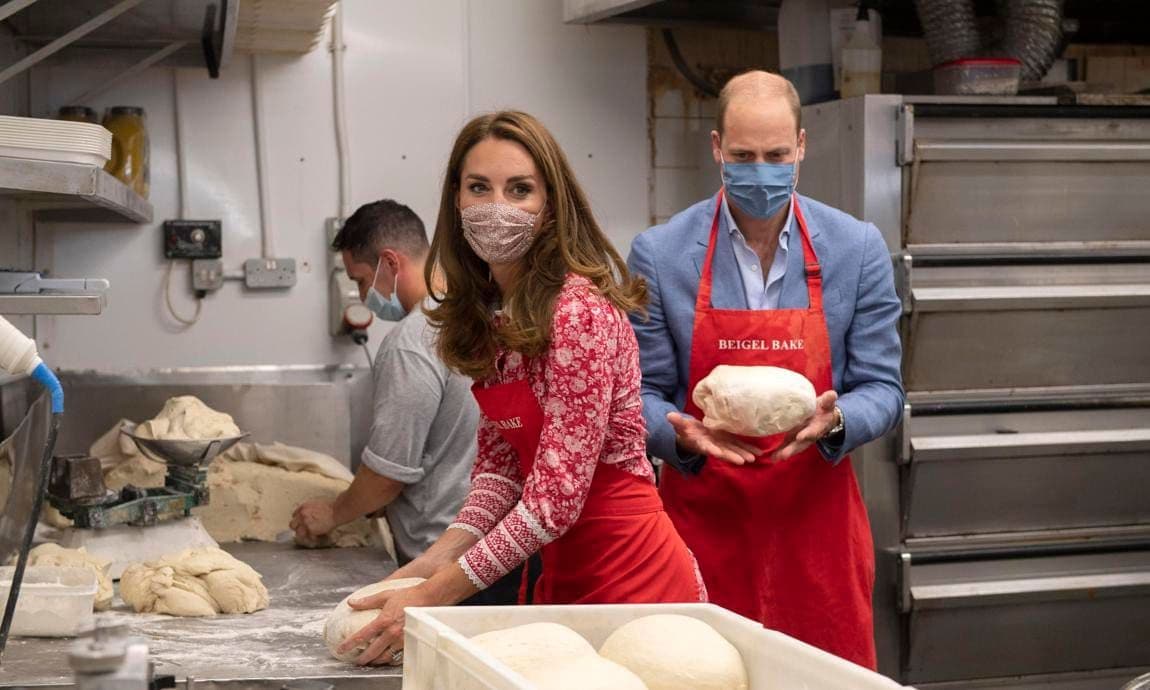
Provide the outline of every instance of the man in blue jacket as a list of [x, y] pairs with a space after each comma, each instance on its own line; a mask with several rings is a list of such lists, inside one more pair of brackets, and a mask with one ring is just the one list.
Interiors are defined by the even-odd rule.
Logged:
[[[887, 432], [898, 422], [903, 403], [897, 323], [902, 309], [894, 289], [890, 253], [876, 227], [794, 192], [805, 148], [798, 95], [788, 80], [776, 75], [754, 70], [733, 78], [720, 93], [717, 128], [711, 133], [713, 154], [723, 184], [720, 192], [640, 235], [633, 244], [628, 266], [648, 281], [651, 300], [648, 316], [633, 319], [641, 350], [644, 413], [648, 429], [648, 451], [675, 469], [663, 472], [662, 491], [668, 512], [697, 558], [713, 602], [871, 669], [875, 664], [871, 598], [874, 578], [873, 546], [867, 518], [847, 453]], [[690, 395], [697, 383], [719, 365], [783, 367], [807, 376], [819, 394], [814, 415], [789, 432], [761, 439], [740, 437], [707, 428]]]

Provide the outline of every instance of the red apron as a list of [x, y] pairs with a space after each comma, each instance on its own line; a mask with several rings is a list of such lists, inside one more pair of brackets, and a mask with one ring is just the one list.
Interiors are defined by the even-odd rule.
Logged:
[[[661, 498], [652, 482], [600, 462], [596, 467], [588, 496], [579, 518], [567, 532], [541, 549], [542, 573], [536, 583], [533, 602], [539, 604], [698, 602], [701, 594], [695, 562], [664, 510]], [[517, 453], [524, 478], [531, 474], [543, 426], [543, 412], [527, 380], [481, 388], [477, 383], [472, 390], [483, 414], [494, 422]], [[524, 603], [525, 591], [520, 592], [520, 603]]]
[[[813, 445], [801, 454], [773, 465], [761, 457], [754, 465], [736, 466], [710, 457], [698, 476], [686, 477], [674, 471], [663, 472], [662, 494], [673, 522], [697, 558], [712, 602], [860, 665], [876, 668], [872, 607], [874, 556], [870, 527], [849, 457], [832, 466]], [[720, 192], [698, 291], [692, 344], [686, 412], [702, 420], [702, 413], [691, 400], [695, 385], [718, 365], [767, 365], [790, 369], [808, 377], [820, 394], [832, 388], [831, 350], [822, 308], [821, 272], [797, 198], [793, 209], [801, 233], [810, 309], [736, 310], [712, 308], [713, 263], [722, 199]], [[764, 343], [764, 349], [720, 349], [719, 340], [752, 340]], [[782, 446], [785, 435], [750, 440], [768, 453]]]

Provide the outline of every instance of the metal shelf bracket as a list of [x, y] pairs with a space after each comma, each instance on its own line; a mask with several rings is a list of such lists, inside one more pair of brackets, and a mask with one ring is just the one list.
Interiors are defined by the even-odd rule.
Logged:
[[[122, 0], [120, 2], [60, 37], [32, 53], [0, 72], [0, 84], [4, 83], [73, 43], [142, 3], [145, 0]], [[24, 0], [13, 0], [17, 3], [26, 2], [26, 4], [16, 8], [17, 10], [31, 3]], [[8, 9], [10, 5], [6, 5], [0, 12]]]

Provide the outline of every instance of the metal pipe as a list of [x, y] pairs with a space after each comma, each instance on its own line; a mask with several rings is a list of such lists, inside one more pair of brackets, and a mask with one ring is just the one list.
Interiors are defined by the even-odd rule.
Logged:
[[70, 100], [70, 102], [79, 104], [88, 103], [123, 82], [136, 76], [186, 46], [187, 42], [174, 42], [151, 54], [128, 68], [116, 76], [90, 89], [79, 96]]
[[719, 96], [719, 89], [713, 84], [704, 78], [696, 74], [687, 63], [681, 52], [673, 33], [670, 29], [663, 29], [662, 36], [669, 53], [676, 68], [682, 76], [690, 82], [694, 87], [707, 96], [714, 97]]
[[140, 4], [145, 0], [123, 0], [84, 23], [3, 70], [0, 74], [0, 85], [66, 47], [75, 41], [90, 33]]
[[1004, 51], [1021, 62], [1021, 80], [1026, 81], [1037, 81], [1043, 78], [1055, 60], [1062, 37], [1063, 0], [1004, 0], [1005, 33], [1003, 47]]
[[343, 39], [343, 5], [337, 4], [332, 20], [330, 49], [332, 56], [332, 70], [333, 104], [338, 170], [338, 222], [343, 223], [350, 214], [349, 201], [351, 183], [344, 75], [344, 53], [346, 49]]
[[4, 20], [16, 13], [36, 2], [38, 0], [11, 0], [11, 1], [0, 7], [0, 21]]
[[180, 81], [178, 68], [172, 68], [172, 76], [174, 133], [177, 170], [178, 218], [185, 219], [189, 216], [187, 209], [189, 201], [186, 140], [183, 115], [181, 113], [182, 105], [180, 95]]
[[261, 237], [261, 256], [265, 259], [274, 258], [275, 254], [269, 227], [270, 201], [267, 177], [266, 143], [264, 139], [266, 135], [266, 128], [263, 116], [261, 84], [259, 74], [259, 54], [251, 54], [251, 90], [256, 168], [256, 176], [258, 195], [260, 233]]
[[980, 51], [981, 41], [976, 22], [973, 0], [916, 0], [916, 7], [925, 35], [932, 64], [937, 65], [963, 58], [975, 56]]

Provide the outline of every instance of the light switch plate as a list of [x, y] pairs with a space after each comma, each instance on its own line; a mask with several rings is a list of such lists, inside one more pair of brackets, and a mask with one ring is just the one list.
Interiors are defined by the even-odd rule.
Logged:
[[223, 261], [216, 259], [197, 259], [192, 262], [192, 273], [193, 289], [197, 291], [214, 291], [219, 289], [223, 286], [224, 278]]

